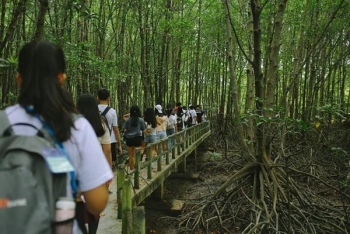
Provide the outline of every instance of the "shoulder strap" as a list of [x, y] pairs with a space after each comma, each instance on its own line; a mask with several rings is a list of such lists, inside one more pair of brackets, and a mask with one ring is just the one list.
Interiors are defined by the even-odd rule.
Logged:
[[111, 108], [112, 107], [107, 106], [101, 114], [103, 116], [105, 116]]

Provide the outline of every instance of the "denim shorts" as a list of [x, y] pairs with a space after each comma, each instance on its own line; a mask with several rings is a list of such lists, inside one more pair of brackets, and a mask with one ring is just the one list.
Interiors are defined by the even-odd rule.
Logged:
[[157, 131], [156, 135], [157, 133], [157, 140], [159, 140], [167, 137], [166, 131]]
[[144, 138], [144, 142], [149, 143], [153, 143], [157, 141], [157, 135], [145, 135]]

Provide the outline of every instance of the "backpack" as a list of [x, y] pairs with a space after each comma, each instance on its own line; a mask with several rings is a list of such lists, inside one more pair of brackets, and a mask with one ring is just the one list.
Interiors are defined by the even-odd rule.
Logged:
[[192, 125], [193, 117], [192, 119], [192, 115], [189, 111], [187, 114], [188, 115], [186, 119], [186, 124], [185, 122], [186, 126], [188, 126]]
[[[55, 203], [59, 197], [66, 197], [66, 179], [67, 173], [60, 173], [54, 174], [49, 170], [43, 155], [43, 151], [56, 148], [56, 144], [48, 132], [45, 128], [40, 129], [36, 135], [30, 136], [15, 135], [12, 131], [12, 127], [9, 122], [5, 111], [0, 111], [0, 196], [0, 233], [18, 233], [29, 234], [33, 233], [40, 234], [54, 233], [55, 221]], [[36, 127], [26, 123], [18, 123], [17, 125]]]
[[106, 125], [109, 131], [109, 132], [111, 136], [111, 131], [112, 131], [108, 123], [108, 121], [106, 117], [106, 115], [111, 108], [112, 107], [107, 106], [101, 114], [100, 112], [101, 118]]

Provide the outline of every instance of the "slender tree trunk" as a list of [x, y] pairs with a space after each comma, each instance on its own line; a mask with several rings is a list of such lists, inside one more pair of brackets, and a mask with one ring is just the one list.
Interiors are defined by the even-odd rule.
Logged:
[[[255, 95], [256, 99], [255, 103], [256, 113], [259, 116], [263, 116], [264, 101], [264, 78], [261, 69], [261, 31], [260, 24], [261, 18], [260, 20], [261, 12], [262, 8], [260, 0], [251, 0], [251, 4], [253, 23], [253, 45], [254, 57], [253, 64], [255, 80]], [[266, 157], [265, 145], [265, 141], [264, 124], [258, 124], [256, 132], [257, 148], [257, 158], [258, 162], [262, 163], [264, 158]]]
[[202, 6], [202, 0], [199, 0], [198, 3], [198, 14], [197, 31], [196, 46], [195, 53], [194, 72], [194, 76], [192, 80], [192, 83], [194, 86], [193, 92], [194, 90], [192, 101], [194, 106], [197, 103], [200, 90], [199, 91], [200, 83], [200, 76], [199, 67], [200, 63], [201, 45], [201, 34], [202, 22], [201, 18]]
[[[5, 34], [5, 38], [1, 37], [0, 44], [0, 57], [2, 56], [3, 52], [4, 49], [8, 42], [12, 40], [15, 30], [16, 27], [19, 19], [21, 19], [20, 15], [23, 13], [27, 0], [23, 0], [19, 1], [14, 11], [13, 10], [12, 18], [9, 24], [7, 32]], [[4, 34], [4, 32], [1, 33]]]
[[250, 160], [248, 156], [252, 153], [246, 144], [244, 130], [241, 122], [240, 105], [240, 101], [238, 95], [238, 88], [236, 78], [233, 56], [233, 51], [232, 42], [233, 44], [232, 33], [230, 16], [229, 5], [229, 0], [225, 0], [224, 4], [225, 12], [226, 25], [227, 39], [227, 57], [229, 69], [230, 88], [232, 96], [231, 99], [233, 105], [234, 119], [235, 126], [237, 127], [239, 135], [239, 140], [241, 148], [245, 151], [244, 157], [245, 156], [247, 161]]
[[40, 4], [39, 13], [36, 25], [36, 30], [34, 34], [33, 40], [40, 40], [43, 35], [44, 26], [45, 18], [46, 13], [48, 9], [48, 0], [39, 0]]

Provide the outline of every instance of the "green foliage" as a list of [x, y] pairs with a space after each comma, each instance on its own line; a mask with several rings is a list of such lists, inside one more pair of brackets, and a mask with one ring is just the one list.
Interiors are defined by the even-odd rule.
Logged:
[[18, 59], [14, 57], [10, 56], [8, 59], [4, 59], [0, 58], [0, 68], [6, 68], [15, 67], [17, 65], [18, 61]]
[[[90, 75], [95, 76], [101, 77], [109, 79], [114, 76], [115, 72], [115, 65], [114, 67], [115, 62], [111, 60], [103, 60], [89, 49], [94, 45], [88, 43], [82, 42], [77, 44], [69, 44], [66, 54], [66, 57], [69, 65], [69, 69], [68, 73], [73, 74], [79, 70], [84, 70], [85, 73]], [[73, 78], [74, 80], [74, 75]]]
[[222, 154], [217, 152], [208, 152], [210, 151], [206, 152], [210, 155], [210, 161], [213, 162], [218, 160], [222, 158]]
[[17, 95], [12, 92], [8, 92], [10, 93], [7, 93], [8, 102], [11, 103], [16, 103], [17, 97]]
[[333, 117], [338, 120], [344, 120], [346, 117], [346, 113], [341, 109], [339, 105], [326, 104], [315, 109], [318, 111], [319, 115], [318, 114], [315, 118], [319, 120], [328, 120]]

